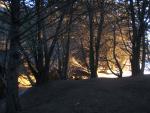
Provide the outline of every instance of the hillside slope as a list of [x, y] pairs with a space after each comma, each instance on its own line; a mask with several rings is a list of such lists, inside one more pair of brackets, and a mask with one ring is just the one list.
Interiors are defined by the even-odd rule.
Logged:
[[140, 77], [136, 78], [110, 79], [97, 79], [93, 80], [75, 81], [54, 81], [52, 82], [39, 87], [35, 87], [30, 90], [27, 91], [21, 98], [21, 102], [23, 106], [23, 112], [21, 113], [150, 113], [150, 77]]

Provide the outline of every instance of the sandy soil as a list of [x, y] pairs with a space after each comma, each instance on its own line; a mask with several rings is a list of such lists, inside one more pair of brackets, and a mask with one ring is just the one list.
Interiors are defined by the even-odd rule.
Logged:
[[23, 112], [21, 113], [150, 113], [150, 77], [140, 77], [136, 78], [132, 78], [114, 79], [97, 79], [93, 80], [75, 81], [67, 80], [69, 81], [54, 81], [52, 82], [39, 87], [35, 87], [30, 90], [29, 90], [21, 96], [21, 100]]

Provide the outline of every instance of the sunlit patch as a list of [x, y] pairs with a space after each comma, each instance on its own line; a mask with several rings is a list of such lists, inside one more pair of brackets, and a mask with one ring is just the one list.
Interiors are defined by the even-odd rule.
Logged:
[[85, 80], [89, 78], [90, 77], [84, 76], [82, 76], [82, 79]]
[[[111, 73], [111, 71], [109, 70], [104, 71], [104, 70], [102, 67], [98, 69], [97, 74], [99, 78], [117, 78], [119, 77]], [[75, 67], [81, 68], [81, 70], [86, 71], [84, 72], [89, 73], [87, 69], [88, 68], [86, 68], [79, 63], [74, 57], [72, 57], [70, 63], [71, 61], [71, 65]], [[131, 76], [131, 71], [129, 71], [130, 69], [130, 67], [127, 63], [123, 70], [123, 76], [121, 77], [127, 77]], [[80, 73], [76, 73], [77, 75], [76, 76], [72, 76], [72, 79], [88, 79], [89, 77], [88, 76], [80, 75]]]
[[9, 8], [9, 6], [7, 2], [1, 1], [0, 2], [0, 10], [4, 9]]
[[72, 56], [70, 62], [72, 66], [77, 67], [79, 67], [85, 71], [87, 71], [87, 69], [83, 66], [73, 57]]
[[6, 6], [5, 5], [0, 3], [0, 8], [5, 8]]
[[[110, 72], [110, 70], [107, 70], [107, 73], [98, 73], [100, 71], [97, 71], [97, 73], [98, 77], [101, 78], [117, 78], [119, 77], [115, 75]], [[123, 71], [123, 73], [122, 77], [130, 77], [131, 75], [131, 71]]]
[[[28, 75], [20, 74], [18, 78], [19, 87], [31, 87], [32, 86], [28, 77], [26, 76]], [[29, 75], [30, 79], [35, 83], [36, 81], [33, 75]]]
[[118, 77], [110, 73], [111, 74], [101, 73], [97, 73], [98, 77], [101, 78], [118, 78]]
[[70, 60], [71, 69], [70, 76], [69, 78], [73, 80], [81, 80], [88, 79], [90, 74], [89, 73], [86, 67], [82, 66], [82, 64], [81, 64], [73, 57], [71, 57]]

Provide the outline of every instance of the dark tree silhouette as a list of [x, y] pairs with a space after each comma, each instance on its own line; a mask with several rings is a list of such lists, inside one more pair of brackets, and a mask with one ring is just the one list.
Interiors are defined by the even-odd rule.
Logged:
[[7, 113], [17, 113], [19, 111], [20, 107], [18, 95], [18, 75], [17, 70], [19, 63], [20, 56], [19, 55], [18, 41], [19, 41], [19, 27], [20, 8], [20, 0], [11, 0], [10, 9], [11, 21], [10, 26], [9, 37], [10, 47], [8, 51], [8, 63], [6, 76], [7, 84], [6, 86], [7, 88], [6, 102], [7, 106], [6, 107]]
[[[137, 0], [136, 1], [130, 0], [129, 1], [129, 10], [128, 8], [129, 15], [131, 18], [132, 34], [132, 53], [131, 58], [132, 56], [131, 60], [132, 74], [133, 76], [142, 75], [144, 72], [144, 68], [145, 60], [144, 62], [145, 56], [145, 51], [144, 53], [145, 49], [144, 50], [145, 42], [145, 37], [147, 28], [147, 24], [148, 20], [147, 22], [148, 17], [147, 19], [148, 9], [147, 11], [149, 4], [148, 0], [141, 1]], [[143, 45], [143, 54], [142, 56], [143, 58], [142, 63], [142, 67], [140, 66], [141, 62], [140, 58], [141, 56], [141, 52], [140, 50], [142, 47], [141, 45]]]

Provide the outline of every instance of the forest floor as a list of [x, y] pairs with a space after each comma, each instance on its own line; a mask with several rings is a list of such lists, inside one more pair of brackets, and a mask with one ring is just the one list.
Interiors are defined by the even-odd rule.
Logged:
[[142, 77], [129, 78], [117, 79], [103, 79], [83, 80], [75, 81], [71, 80], [63, 81], [53, 81], [42, 86], [32, 88], [25, 92], [21, 97], [21, 101], [23, 112], [21, 113], [150, 113], [150, 76], [146, 76]]

